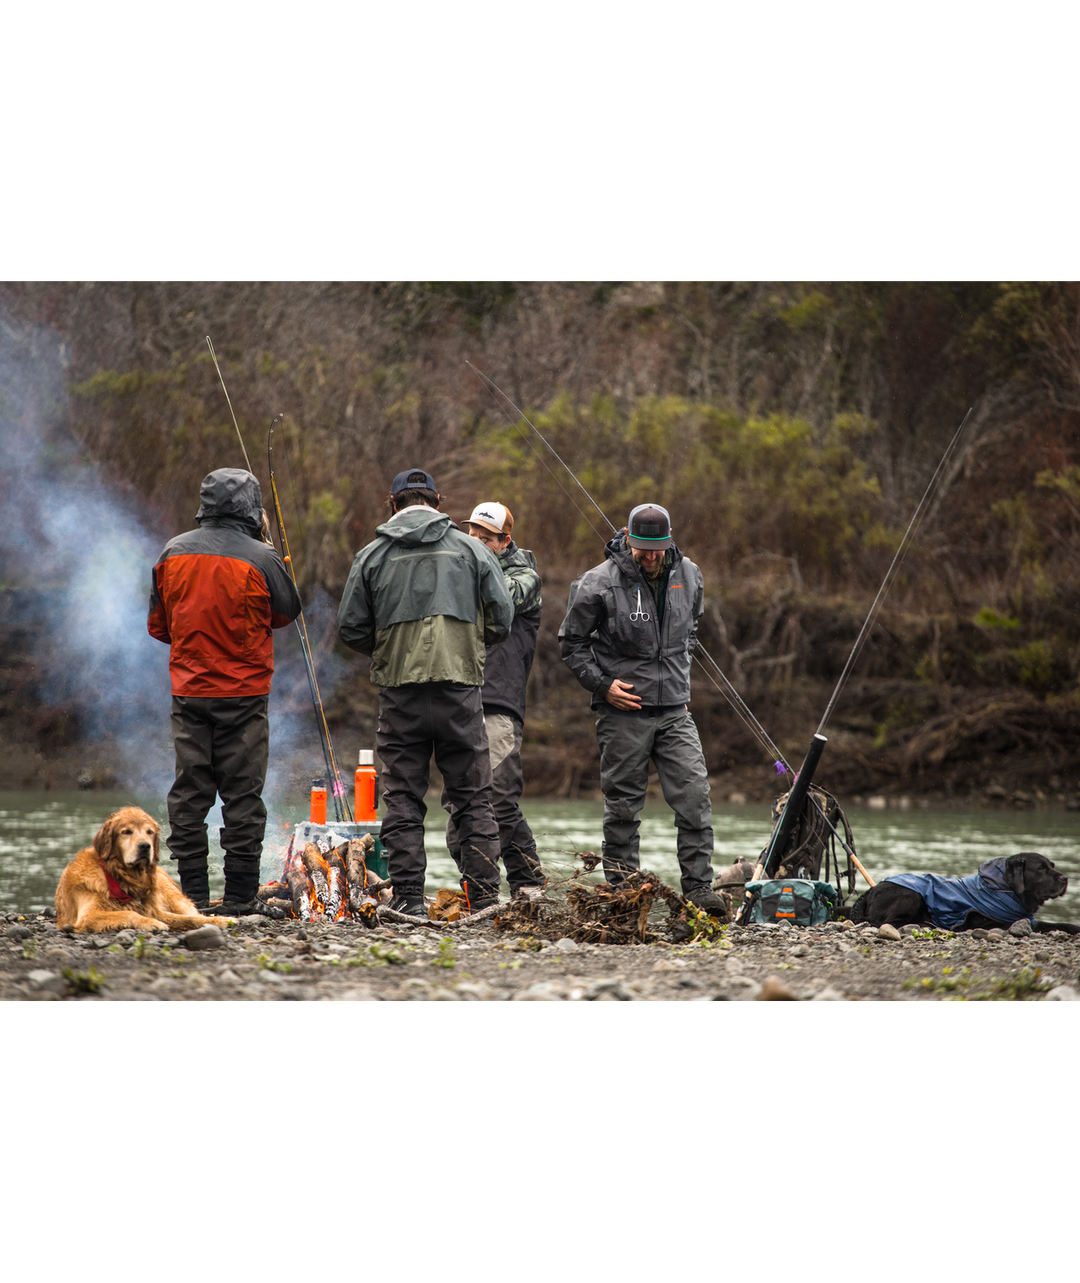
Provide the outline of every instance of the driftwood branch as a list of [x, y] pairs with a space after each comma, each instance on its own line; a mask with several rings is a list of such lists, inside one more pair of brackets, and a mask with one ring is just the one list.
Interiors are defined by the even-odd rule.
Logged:
[[390, 909], [386, 906], [380, 906], [377, 911], [378, 919], [412, 925], [452, 930], [464, 926], [470, 926], [494, 917], [500, 908], [505, 908], [505, 904], [496, 904], [455, 921], [437, 921], [404, 914]]

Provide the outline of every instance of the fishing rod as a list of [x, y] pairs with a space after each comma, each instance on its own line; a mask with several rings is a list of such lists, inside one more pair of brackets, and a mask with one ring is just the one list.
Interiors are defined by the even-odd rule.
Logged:
[[[352, 821], [352, 814], [343, 780], [337, 766], [332, 743], [319, 690], [302, 608], [295, 621], [310, 692], [315, 711], [325, 765], [332, 784], [333, 804], [337, 822]], [[268, 464], [276, 518], [283, 551], [283, 561], [298, 592], [299, 591], [287, 541], [272, 465], [272, 439], [274, 427], [285, 417], [280, 413], [271, 424], [268, 437]], [[206, 336], [207, 345], [229, 407], [248, 471], [254, 475], [245, 445], [210, 336]]]
[[[304, 659], [310, 692], [316, 715], [317, 725], [328, 775], [332, 783], [331, 788], [336, 819], [340, 822], [353, 820], [346, 789], [338, 766], [315, 672], [303, 611], [295, 621]], [[282, 550], [282, 557], [295, 586], [299, 591], [284, 524], [283, 516], [274, 473], [272, 457], [274, 428], [284, 419], [284, 414], [278, 414], [271, 422], [267, 439], [268, 465], [274, 508]]]
[[[973, 412], [973, 406], [968, 411], [951, 439], [920, 500], [904, 534], [853, 646], [814, 735], [800, 771], [796, 777], [771, 840], [755, 870], [753, 882], [767, 875], [783, 855], [795, 825], [798, 821], [817, 765], [827, 741], [823, 732], [876, 619], [881, 606], [920, 527], [929, 502]], [[748, 914], [751, 895], [748, 891], [735, 921], [742, 922]]]

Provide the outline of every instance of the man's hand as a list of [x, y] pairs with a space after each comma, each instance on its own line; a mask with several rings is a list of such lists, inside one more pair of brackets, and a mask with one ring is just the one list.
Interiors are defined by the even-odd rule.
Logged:
[[637, 710], [641, 708], [641, 697], [630, 693], [633, 689], [633, 684], [624, 683], [614, 678], [605, 696], [606, 701], [617, 709], [630, 710]]

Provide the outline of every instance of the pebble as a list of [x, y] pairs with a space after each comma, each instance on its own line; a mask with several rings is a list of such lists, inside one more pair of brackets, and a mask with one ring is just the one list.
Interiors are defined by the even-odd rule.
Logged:
[[118, 932], [114, 938], [114, 942], [126, 948], [133, 944], [136, 938], [136, 932], [130, 929], [125, 929]]
[[555, 942], [555, 949], [564, 952], [569, 952], [578, 950], [580, 946], [570, 938], [561, 938]]
[[845, 997], [843, 993], [830, 986], [826, 986], [813, 996], [812, 1001], [845, 1001]]
[[1008, 929], [1009, 934], [1015, 937], [1022, 937], [1034, 934], [1032, 926], [1028, 919], [1020, 919], [1010, 925]]
[[359, 986], [335, 992], [331, 995], [334, 1001], [381, 1001], [380, 997], [371, 987]]
[[563, 1001], [567, 994], [564, 988], [550, 982], [538, 982], [523, 990], [516, 992], [513, 996], [513, 1001]]
[[804, 957], [809, 955], [810, 951], [810, 946], [804, 943], [801, 943], [794, 946], [789, 952], [791, 957]]
[[37, 969], [29, 972], [27, 978], [32, 991], [40, 992], [46, 991], [62, 997], [66, 991], [66, 981], [61, 974], [46, 970]]
[[1000, 940], [1006, 938], [1007, 934], [1006, 930], [1002, 928], [997, 927], [987, 930], [987, 939]]
[[219, 927], [208, 925], [186, 933], [181, 938], [182, 945], [190, 950], [201, 950], [222, 948], [226, 942], [226, 937]]
[[768, 1000], [797, 1001], [796, 995], [776, 976], [769, 974], [763, 981], [756, 996], [756, 1000]]
[[890, 924], [882, 924], [877, 931], [878, 938], [887, 940], [898, 941], [902, 938], [899, 930], [894, 926]]
[[4, 934], [6, 938], [17, 941], [25, 940], [31, 937], [33, 933], [29, 928], [21, 924], [13, 924], [7, 927]]
[[216, 976], [218, 983], [225, 984], [238, 984], [241, 982], [238, 974], [230, 968], [226, 968]]
[[1066, 985], [1060, 985], [1046, 993], [1045, 1000], [1070, 1001], [1080, 1001], [1080, 994], [1073, 987]]
[[604, 978], [592, 982], [586, 988], [584, 996], [586, 1000], [596, 1000], [606, 995], [621, 1001], [628, 1001], [633, 999], [633, 995], [625, 988], [621, 978]]
[[858, 930], [859, 924], [850, 919], [846, 919], [841, 926], [843, 930], [847, 931]]
[[482, 981], [473, 983], [462, 983], [457, 986], [457, 991], [464, 1000], [475, 1001], [483, 1001], [492, 1000], [497, 997], [496, 991], [488, 984]]

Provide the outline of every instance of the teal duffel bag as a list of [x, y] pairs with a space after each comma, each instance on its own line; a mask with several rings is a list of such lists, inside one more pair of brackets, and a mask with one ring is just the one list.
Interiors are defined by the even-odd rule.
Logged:
[[828, 921], [837, 901], [837, 890], [827, 882], [794, 878], [754, 881], [747, 883], [745, 890], [751, 897], [749, 921], [753, 923], [789, 923], [802, 926], [816, 925]]

